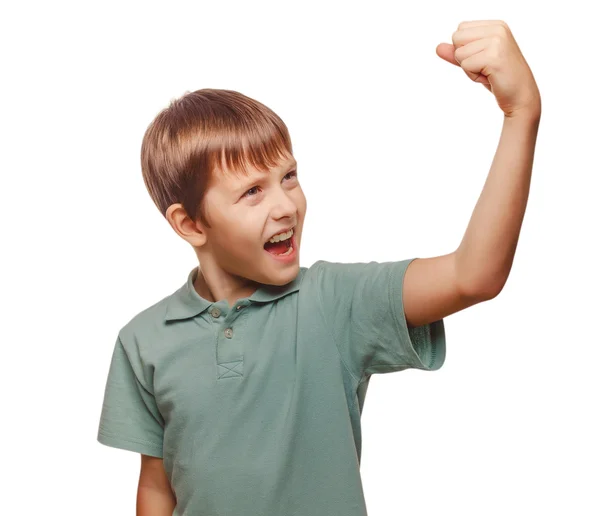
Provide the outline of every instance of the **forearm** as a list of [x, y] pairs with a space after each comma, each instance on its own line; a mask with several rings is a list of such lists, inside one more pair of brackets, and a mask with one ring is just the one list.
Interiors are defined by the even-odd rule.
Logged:
[[490, 171], [463, 238], [456, 252], [457, 275], [465, 291], [494, 296], [502, 289], [511, 269], [529, 194], [535, 147], [541, 111], [533, 111], [522, 115], [505, 118], [499, 143]]
[[172, 516], [176, 503], [176, 499], [172, 491], [168, 491], [142, 486], [138, 486], [137, 497], [136, 516]]

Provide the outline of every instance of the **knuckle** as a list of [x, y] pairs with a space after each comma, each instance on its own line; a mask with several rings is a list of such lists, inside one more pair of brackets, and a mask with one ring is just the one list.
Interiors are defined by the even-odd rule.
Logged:
[[497, 35], [500, 37], [505, 37], [509, 32], [507, 26], [503, 25], [498, 25], [497, 28]]

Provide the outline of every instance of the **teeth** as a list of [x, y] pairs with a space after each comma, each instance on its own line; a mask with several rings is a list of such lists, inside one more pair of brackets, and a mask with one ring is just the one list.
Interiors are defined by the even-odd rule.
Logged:
[[294, 230], [292, 229], [288, 231], [289, 232], [279, 234], [272, 237], [269, 241], [270, 243], [274, 243], [285, 240], [289, 239], [293, 234]]
[[276, 255], [279, 256], [285, 256], [290, 255], [293, 250], [293, 249], [291, 246], [286, 252]]

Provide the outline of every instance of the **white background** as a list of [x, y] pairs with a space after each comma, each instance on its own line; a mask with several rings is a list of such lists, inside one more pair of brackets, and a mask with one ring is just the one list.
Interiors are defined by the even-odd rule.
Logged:
[[348, 262], [437, 256], [453, 251], [461, 240], [491, 165], [502, 126], [502, 114], [490, 92], [434, 53], [439, 42], [449, 42], [460, 21], [502, 19], [508, 23], [538, 82], [543, 104], [530, 197], [510, 278], [499, 297], [445, 318], [448, 357], [437, 372], [413, 370], [372, 377], [363, 414], [362, 475], [369, 515], [600, 515], [599, 378], [598, 172], [598, 25], [586, 2], [541, 3], [523, 1], [425, 2], [29, 2], [2, 8], [1, 152], [2, 264], [2, 458], [4, 474], [3, 514], [134, 515], [140, 454], [107, 447], [95, 441], [107, 373], [116, 333], [133, 315], [180, 287], [196, 263], [192, 248], [175, 234], [153, 204], [142, 182], [139, 154], [143, 133], [153, 117], [175, 97], [205, 87], [237, 90], [268, 105], [285, 120], [293, 140], [300, 180], [309, 201], [300, 264], [307, 267], [319, 259]]

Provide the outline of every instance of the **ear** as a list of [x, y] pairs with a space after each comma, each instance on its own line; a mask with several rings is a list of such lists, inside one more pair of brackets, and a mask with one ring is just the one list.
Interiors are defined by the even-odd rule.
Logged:
[[180, 203], [170, 205], [165, 215], [169, 223], [175, 232], [194, 247], [200, 247], [205, 244], [207, 239], [205, 229], [201, 222], [197, 222], [191, 219], [183, 207]]

